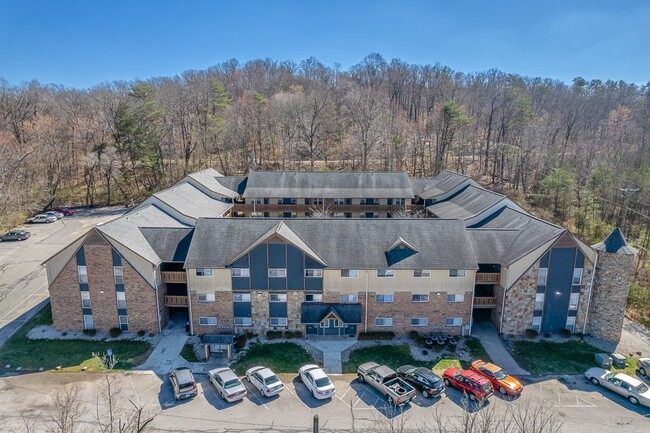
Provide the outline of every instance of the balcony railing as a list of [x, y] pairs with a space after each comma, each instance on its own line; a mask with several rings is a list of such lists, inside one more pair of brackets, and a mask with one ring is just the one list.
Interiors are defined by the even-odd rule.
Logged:
[[492, 284], [499, 283], [500, 279], [500, 273], [495, 273], [477, 272], [476, 275], [476, 280], [475, 280], [477, 284]]
[[165, 283], [187, 283], [187, 279], [186, 272], [182, 271], [161, 271], [162, 281]]
[[497, 300], [496, 296], [492, 296], [490, 297], [474, 297], [474, 308], [495, 308], [497, 304]]
[[164, 303], [166, 307], [187, 307], [188, 305], [188, 298], [187, 296], [165, 295], [164, 298]]

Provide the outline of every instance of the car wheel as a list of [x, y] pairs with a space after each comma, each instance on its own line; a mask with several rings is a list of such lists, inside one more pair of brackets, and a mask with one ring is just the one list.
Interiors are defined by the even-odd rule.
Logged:
[[422, 396], [425, 398], [429, 398], [430, 396], [430, 395], [427, 390], [423, 390], [422, 392]]
[[358, 378], [359, 382], [363, 383], [364, 381], [365, 383], [365, 378], [361, 375], [359, 375]]
[[469, 400], [473, 401], [474, 402], [478, 401], [477, 400], [477, 397], [472, 393], [470, 393], [469, 396]]
[[391, 396], [387, 396], [387, 401], [389, 405], [394, 406], [394, 401], [392, 397]]
[[506, 393], [507, 395], [507, 392], [505, 388], [506, 387], [501, 386], [499, 389], [499, 391], [500, 393], [505, 395]]
[[628, 398], [631, 404], [635, 405], [639, 404], [639, 400], [636, 398], [632, 396], [629, 396]]
[[640, 367], [639, 370], [641, 374], [645, 376], [646, 375], [647, 375], [646, 371], [644, 367]]
[[444, 382], [447, 387], [451, 386], [450, 385], [450, 381], [448, 379], [444, 379]]
[[597, 385], [601, 385], [600, 384], [597, 378], [593, 377], [590, 380], [593, 384], [599, 386]]

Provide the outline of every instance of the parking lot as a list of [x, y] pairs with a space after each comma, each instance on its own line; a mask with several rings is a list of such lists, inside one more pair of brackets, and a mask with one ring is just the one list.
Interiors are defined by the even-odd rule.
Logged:
[[[227, 404], [218, 396], [206, 375], [197, 375], [199, 394], [195, 399], [177, 402], [166, 379], [147, 372], [118, 374], [121, 405], [128, 405], [129, 398], [146, 407], [148, 412], [157, 414], [153, 426], [159, 431], [236, 432], [257, 431], [299, 432], [310, 431], [314, 414], [319, 414], [321, 431], [326, 432], [359, 431], [369, 430], [374, 427], [376, 431], [390, 431], [400, 424], [411, 431], [431, 424], [436, 409], [447, 418], [462, 416], [466, 411], [461, 394], [452, 388], [440, 400], [426, 400], [419, 395], [399, 412], [387, 409], [384, 399], [366, 385], [359, 383], [353, 375], [332, 376], [338, 392], [332, 399], [322, 401], [314, 399], [295, 375], [279, 375], [287, 387], [280, 395], [269, 398], [263, 397], [245, 381], [249, 393], [241, 402]], [[511, 405], [542, 404], [555, 409], [559, 418], [564, 421], [563, 431], [580, 433], [605, 431], [632, 432], [647, 431], [650, 421], [650, 409], [633, 406], [621, 397], [592, 385], [582, 377], [572, 376], [564, 380], [546, 379], [527, 385], [521, 398], [511, 401], [502, 398], [498, 395], [491, 397], [487, 407], [501, 413]], [[101, 374], [40, 373], [29, 375], [0, 378], [0, 419], [5, 419], [9, 428], [20, 421], [21, 409], [29, 408], [29, 415], [44, 420], [48, 416], [50, 396], [67, 386], [79, 386], [79, 397], [88, 410], [85, 416], [91, 421], [97, 400]]]

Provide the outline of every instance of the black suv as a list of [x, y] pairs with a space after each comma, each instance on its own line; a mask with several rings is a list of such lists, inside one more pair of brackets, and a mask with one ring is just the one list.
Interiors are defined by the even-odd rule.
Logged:
[[396, 371], [397, 375], [415, 386], [415, 388], [421, 391], [422, 395], [426, 398], [439, 396], [444, 392], [445, 388], [444, 384], [441, 378], [430, 370], [422, 367], [415, 367], [411, 365], [405, 365], [400, 367]]

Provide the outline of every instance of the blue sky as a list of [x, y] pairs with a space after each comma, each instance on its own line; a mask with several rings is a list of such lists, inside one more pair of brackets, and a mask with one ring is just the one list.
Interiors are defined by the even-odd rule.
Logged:
[[312, 56], [329, 66], [339, 63], [345, 70], [368, 54], [376, 51], [387, 59], [398, 58], [409, 63], [424, 64], [441, 63], [463, 72], [481, 71], [493, 68], [524, 75], [548, 77], [570, 82], [573, 77], [621, 80], [642, 84], [650, 80], [650, 2], [618, 0], [562, 1], [551, 0], [351, 1], [336, 0], [326, 1], [188, 1], [101, 0], [67, 1], [0, 0], [0, 76], [14, 84], [35, 79], [41, 82], [83, 88], [107, 81], [175, 75], [189, 69], [202, 69], [232, 58], [243, 62], [257, 58], [300, 61]]

